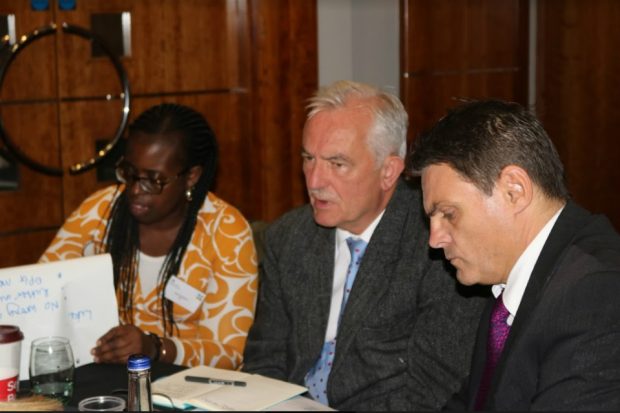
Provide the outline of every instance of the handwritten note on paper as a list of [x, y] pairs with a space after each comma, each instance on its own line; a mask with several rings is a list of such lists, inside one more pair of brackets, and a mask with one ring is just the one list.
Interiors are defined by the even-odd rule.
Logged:
[[45, 336], [63, 336], [69, 338], [77, 366], [89, 363], [93, 361], [90, 351], [97, 339], [110, 329], [118, 324], [118, 315], [116, 295], [114, 290], [112, 262], [109, 254], [100, 255], [55, 262], [0, 269], [0, 324], [18, 325], [24, 334], [20, 367], [20, 380], [28, 379], [30, 344], [34, 339]]

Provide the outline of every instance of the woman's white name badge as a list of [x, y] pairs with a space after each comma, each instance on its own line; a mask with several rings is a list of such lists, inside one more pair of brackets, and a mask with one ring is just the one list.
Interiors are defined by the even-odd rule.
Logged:
[[169, 280], [166, 286], [164, 293], [165, 298], [183, 307], [192, 313], [196, 311], [205, 298], [205, 293], [204, 293], [190, 285], [176, 276], [172, 276]]

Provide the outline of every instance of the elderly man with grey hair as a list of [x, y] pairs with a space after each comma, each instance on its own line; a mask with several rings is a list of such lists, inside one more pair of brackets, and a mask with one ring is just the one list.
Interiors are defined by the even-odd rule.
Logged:
[[401, 180], [406, 150], [407, 114], [398, 98], [372, 86], [348, 81], [340, 81], [318, 91], [310, 101], [308, 117], [303, 131], [302, 166], [311, 203], [285, 214], [265, 231], [265, 252], [260, 272], [259, 300], [255, 322], [249, 334], [244, 357], [244, 370], [304, 385], [312, 398], [337, 409], [366, 410], [431, 410], [440, 408], [466, 375], [482, 303], [479, 298], [467, 298], [458, 292], [456, 280], [440, 259], [433, 259], [427, 244], [428, 230], [422, 208], [420, 192]]

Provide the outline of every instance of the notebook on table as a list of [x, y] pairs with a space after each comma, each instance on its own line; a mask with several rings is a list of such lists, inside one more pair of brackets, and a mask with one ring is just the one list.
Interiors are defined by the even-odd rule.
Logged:
[[[270, 407], [307, 391], [305, 387], [259, 375], [204, 366], [197, 366], [174, 374], [156, 381], [152, 383], [152, 396], [154, 405], [179, 409], [189, 409], [196, 408], [209, 410], [248, 411], [266, 410]], [[203, 378], [211, 383], [204, 383], [186, 380], [187, 376]]]

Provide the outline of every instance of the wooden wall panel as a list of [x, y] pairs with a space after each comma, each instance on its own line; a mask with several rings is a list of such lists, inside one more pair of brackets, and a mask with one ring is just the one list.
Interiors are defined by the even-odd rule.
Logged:
[[[26, 264], [35, 263], [52, 240], [56, 232], [55, 229], [32, 230], [27, 232], [11, 234], [0, 236], [0, 268]], [[22, 246], [22, 248], [16, 248], [16, 246]]]
[[538, 76], [537, 111], [556, 146], [565, 165], [569, 188], [575, 200], [592, 211], [604, 213], [612, 219], [616, 227], [620, 231], [620, 193], [617, 189], [620, 184], [620, 144], [618, 138], [620, 123], [620, 56], [617, 43], [620, 38], [620, 2], [613, 0], [593, 0], [586, 2], [575, 0], [538, 0]]
[[[55, 48], [54, 35], [37, 38], [28, 47], [20, 48], [18, 54], [14, 55], [10, 65], [6, 69], [0, 92], [0, 114], [6, 131], [15, 145], [28, 156], [37, 161], [55, 167], [59, 167], [58, 146], [58, 137], [56, 130], [57, 109], [54, 104], [56, 93], [57, 72], [54, 63]], [[33, 13], [30, 9], [30, 2], [25, 0], [0, 2], [0, 15], [15, 14], [16, 33], [18, 42], [25, 34], [31, 36], [34, 29], [47, 26], [52, 19], [50, 11]], [[31, 105], [31, 101], [36, 101], [37, 105]], [[28, 179], [32, 175], [27, 174]]]
[[464, 101], [474, 99], [483, 99], [491, 97], [508, 100], [515, 100], [516, 72], [507, 71], [495, 73], [457, 73], [446, 75], [415, 76], [409, 79], [407, 83], [408, 87], [404, 90], [403, 100], [408, 103], [407, 107], [409, 115], [410, 133], [413, 138], [417, 137], [419, 133], [432, 127], [435, 122], [445, 114], [447, 109]]
[[[408, 1], [409, 31], [407, 35], [410, 44], [417, 46], [407, 50], [410, 59], [408, 68], [414, 73], [481, 69], [492, 67], [517, 68], [520, 64], [518, 55], [519, 43], [518, 33], [519, 27], [519, 2], [511, 0], [491, 0], [441, 1], [415, 0]], [[501, 34], [497, 31], [501, 27]]]
[[5, 105], [1, 111], [4, 127], [14, 145], [29, 158], [43, 165], [56, 168], [60, 166], [58, 134], [58, 107], [55, 102], [41, 102], [31, 104]]
[[[56, 95], [56, 88], [57, 72], [54, 64], [55, 44], [54, 34], [37, 38], [29, 46], [21, 48], [8, 67], [2, 84], [1, 99], [8, 102], [26, 100], [47, 100], [54, 99]], [[39, 19], [29, 19], [22, 17], [25, 13], [17, 13], [16, 18], [16, 29], [18, 36], [31, 32], [34, 28], [45, 26]], [[0, 9], [0, 14], [7, 13]], [[19, 33], [20, 28], [25, 31]]]
[[6, 15], [9, 14], [14, 14], [16, 19], [16, 30], [18, 37], [36, 28], [46, 26], [53, 20], [53, 9], [34, 12], [31, 8], [31, 0], [0, 0], [0, 14]]
[[478, 99], [487, 98], [501, 98], [525, 103], [526, 97], [527, 67], [526, 44], [527, 36], [527, 0], [468, 0], [464, 1], [438, 0], [402, 0], [401, 5], [401, 70], [402, 74], [401, 95], [411, 118], [409, 133], [410, 140], [434, 124], [451, 107], [457, 104], [460, 98]]
[[[16, 145], [32, 159], [51, 166], [59, 166], [57, 122], [57, 108], [53, 101], [56, 89], [56, 68], [52, 65], [55, 51], [53, 36], [41, 38], [19, 53], [6, 72], [0, 95], [0, 115], [5, 128]], [[34, 262], [51, 239], [56, 228], [63, 220], [60, 201], [62, 196], [60, 179], [40, 174], [20, 164], [18, 168], [19, 185], [16, 190], [0, 191], [0, 267], [10, 266]], [[34, 29], [48, 25], [53, 20], [51, 11], [33, 13], [30, 9], [30, 0], [0, 1], [0, 15], [15, 14], [16, 34], [18, 38]], [[28, 106], [23, 100], [37, 99], [46, 103]]]
[[[224, 89], [236, 87], [239, 77], [238, 36], [246, 35], [229, 29], [229, 25], [236, 27], [235, 22], [246, 17], [238, 15], [230, 0], [134, 0], [80, 1], [80, 6], [74, 11], [59, 12], [59, 19], [89, 28], [91, 13], [118, 13], [126, 11], [131, 13], [131, 33], [132, 55], [122, 59], [131, 80], [132, 92], [138, 94], [151, 94], [174, 93], [211, 89]], [[68, 62], [85, 62], [80, 65], [71, 64], [62, 66], [60, 81], [62, 96], [104, 95], [116, 87], [116, 78], [105, 75], [109, 65], [105, 58], [91, 58], [89, 43], [71, 35], [68, 47], [61, 49], [61, 59]]]
[[[42, 227], [51, 227], [60, 225], [64, 219], [60, 203], [61, 197], [61, 182], [59, 177], [43, 177], [27, 168], [20, 167], [20, 188], [15, 191], [0, 191], [0, 237], [18, 230], [36, 229]], [[2, 256], [0, 250], [0, 267], [2, 264]]]
[[301, 138], [305, 115], [306, 101], [316, 89], [318, 84], [317, 20], [315, 0], [273, 0], [269, 1], [253, 0], [251, 4], [252, 27], [253, 95], [253, 128], [257, 133], [252, 145], [253, 159], [260, 159], [253, 167], [254, 175], [260, 179], [255, 186], [248, 188], [247, 202], [260, 199], [260, 209], [254, 217], [270, 221], [293, 207], [304, 203], [306, 198], [301, 166]]

